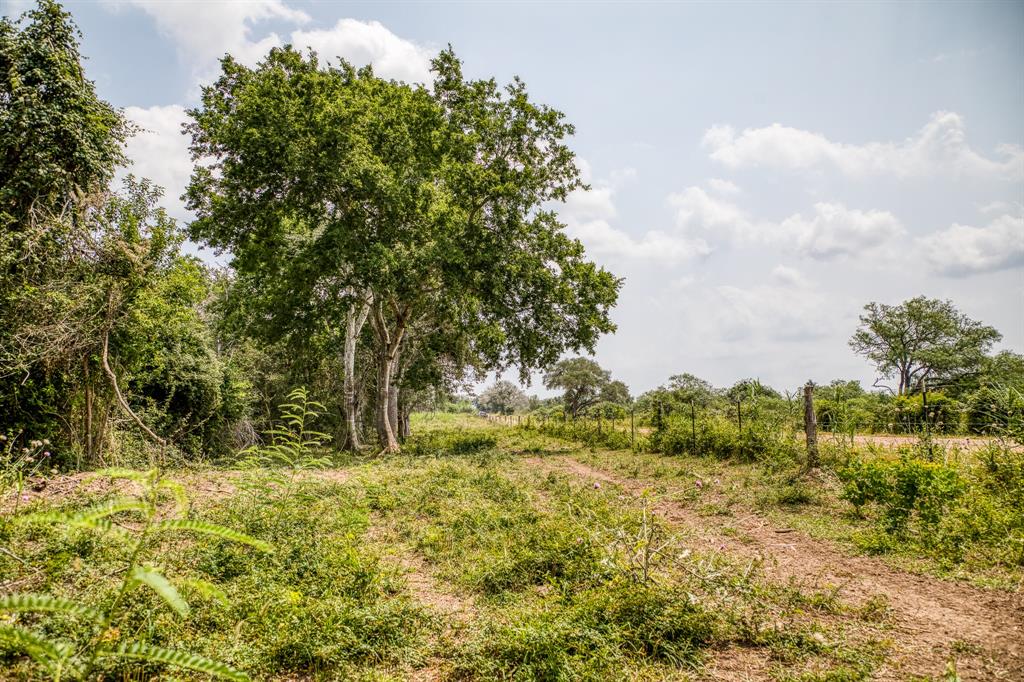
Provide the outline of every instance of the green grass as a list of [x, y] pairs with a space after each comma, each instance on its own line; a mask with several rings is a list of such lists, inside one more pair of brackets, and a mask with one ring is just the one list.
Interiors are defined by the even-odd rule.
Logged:
[[989, 446], [995, 455], [986, 450], [974, 453], [950, 452], [938, 465], [957, 472], [962, 484], [957, 502], [950, 504], [936, 527], [920, 525], [915, 512], [909, 525], [899, 533], [885, 531], [883, 510], [872, 503], [859, 512], [843, 496], [843, 482], [834, 474], [853, 458], [883, 462], [916, 455], [912, 448], [895, 451], [872, 447], [842, 448], [827, 445], [823, 451], [824, 469], [818, 480], [807, 480], [797, 464], [787, 468], [740, 460], [570, 447], [568, 453], [585, 464], [649, 483], [667, 497], [707, 516], [732, 516], [759, 513], [778, 526], [800, 530], [816, 538], [834, 541], [853, 553], [880, 555], [902, 570], [969, 582], [984, 587], [1015, 589], [1023, 580], [1024, 509], [1021, 505], [1024, 475], [1024, 450]]
[[[620, 495], [612, 486], [583, 485], [573, 477], [539, 471], [529, 462], [566, 450], [565, 442], [497, 427], [475, 418], [417, 415], [415, 436], [401, 456], [350, 460], [341, 477], [305, 474], [285, 488], [265, 474], [209, 471], [198, 477], [232, 482], [233, 493], [196, 499], [191, 516], [230, 527], [274, 546], [274, 554], [261, 554], [231, 543], [182, 537], [152, 548], [166, 574], [178, 581], [194, 608], [183, 618], [145, 591], [132, 591], [126, 618], [103, 636], [113, 641], [124, 637], [216, 658], [259, 679], [408, 679], [419, 671], [444, 680], [660, 680], [691, 679], [722, 652], [739, 647], [764, 653], [777, 679], [864, 679], [885, 657], [886, 609], [874, 608], [868, 616], [832, 595], [769, 582], [751, 564], [695, 547], [652, 515], [648, 502]], [[109, 601], [124, 561], [123, 546], [92, 532], [26, 527], [2, 520], [0, 542], [14, 557], [0, 552], [0, 574], [20, 590], [71, 596], [96, 605]], [[637, 455], [631, 465], [639, 475], [660, 479], [682, 499], [730, 509], [751, 495], [725, 464], [709, 462], [687, 473], [648, 455]], [[103, 670], [108, 679], [184, 675], [181, 671], [121, 663]], [[68, 620], [18, 616], [22, 623], [65, 638], [83, 637]], [[0, 648], [0, 662], [9, 678], [36, 679], [28, 662], [10, 648]], [[224, 598], [189, 590], [189, 582], [212, 584]], [[59, 507], [97, 501], [95, 493], [88, 499], [64, 498], [47, 502]], [[459, 600], [458, 617], [435, 604], [443, 598]], [[593, 459], [621, 456], [594, 452]], [[697, 475], [708, 485], [695, 487]]]

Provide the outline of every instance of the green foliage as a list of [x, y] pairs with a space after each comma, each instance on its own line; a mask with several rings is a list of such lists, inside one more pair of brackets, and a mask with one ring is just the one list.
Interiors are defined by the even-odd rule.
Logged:
[[837, 471], [843, 484], [843, 498], [850, 502], [859, 516], [875, 516], [877, 532], [862, 536], [861, 544], [872, 551], [887, 552], [909, 545], [939, 559], [944, 565], [953, 566], [969, 560], [976, 565], [1024, 566], [1024, 452], [1013, 445], [994, 443], [981, 450], [981, 465], [963, 469], [947, 464], [916, 459], [908, 453], [893, 461], [855, 457]]
[[312, 425], [325, 409], [322, 403], [310, 399], [308, 392], [304, 387], [298, 387], [287, 396], [290, 402], [279, 405], [280, 415], [278, 424], [264, 433], [270, 442], [253, 446], [242, 451], [244, 467], [287, 471], [292, 475], [303, 470], [324, 468], [330, 464], [330, 458], [325, 453], [325, 445], [330, 439], [330, 435], [313, 429]]
[[512, 382], [505, 380], [500, 380], [490, 387], [483, 391], [477, 400], [478, 407], [483, 411], [495, 414], [509, 415], [522, 410], [528, 405], [528, 400], [522, 389]]
[[956, 470], [943, 464], [904, 457], [896, 461], [878, 460], [867, 462], [856, 458], [839, 473], [844, 485], [843, 498], [852, 502], [859, 511], [867, 504], [875, 504], [880, 508], [883, 527], [887, 532], [898, 535], [906, 533], [912, 522], [919, 528], [922, 536], [933, 533], [946, 511], [955, 504], [963, 489], [963, 485]]
[[[217, 524], [172, 516], [158, 520], [158, 514], [167, 515], [166, 502], [173, 502], [175, 513], [185, 513], [180, 485], [161, 478], [157, 471], [142, 473], [120, 470], [108, 471], [112, 479], [128, 478], [142, 489], [137, 496], [111, 500], [77, 512], [40, 512], [15, 517], [14, 521], [21, 526], [59, 525], [89, 530], [102, 536], [113, 536], [125, 547], [123, 576], [113, 599], [102, 608], [74, 599], [43, 594], [13, 593], [0, 597], [0, 613], [45, 613], [69, 616], [82, 625], [69, 634], [70, 640], [57, 640], [19, 625], [3, 626], [0, 630], [0, 640], [29, 656], [38, 666], [58, 680], [69, 677], [91, 679], [106, 659], [137, 659], [152, 664], [163, 664], [195, 670], [236, 680], [248, 679], [247, 675], [229, 666], [202, 656], [167, 649], [139, 641], [124, 641], [116, 649], [106, 645], [111, 633], [118, 633], [129, 613], [129, 598], [139, 585], [147, 587], [180, 617], [189, 616], [191, 609], [174, 584], [157, 567], [143, 563], [145, 555], [157, 548], [152, 539], [156, 531], [199, 531], [226, 541], [241, 542], [266, 551], [271, 550], [268, 544]], [[135, 523], [126, 531], [124, 521]]]
[[[55, 1], [41, 0], [37, 7], [18, 19], [4, 15], [0, 21], [0, 92], [0, 196], [0, 244], [18, 239], [22, 223], [34, 209], [43, 214], [60, 212], [65, 205], [85, 195], [105, 188], [116, 167], [125, 162], [122, 146], [130, 130], [122, 113], [96, 95], [94, 85], [84, 77], [78, 43], [79, 34], [69, 14]], [[3, 262], [4, 270], [13, 263]]]
[[336, 69], [290, 48], [272, 50], [254, 70], [229, 57], [222, 61], [222, 77], [204, 89], [201, 107], [190, 111], [193, 154], [206, 160], [195, 169], [186, 197], [197, 218], [190, 225], [191, 236], [216, 248], [231, 249], [252, 327], [274, 338], [314, 336], [321, 329], [344, 329], [353, 311], [368, 304], [371, 361], [377, 363], [374, 398], [380, 443], [385, 450], [396, 450], [394, 415], [387, 405], [393, 379], [413, 390], [461, 377], [466, 369], [503, 369], [516, 364], [524, 373], [555, 361], [566, 350], [591, 349], [600, 334], [613, 330], [608, 314], [621, 282], [585, 258], [581, 243], [568, 237], [549, 205], [584, 187], [566, 139], [574, 130], [561, 113], [531, 101], [521, 80], [501, 89], [494, 80], [466, 80], [452, 50], [444, 50], [432, 63], [436, 75], [432, 89], [382, 79], [343, 62]]
[[547, 435], [578, 441], [592, 447], [602, 446], [614, 449], [627, 449], [633, 447], [644, 450], [648, 445], [648, 440], [642, 433], [631, 434], [628, 418], [613, 407], [601, 411], [602, 422], [596, 416], [570, 420], [558, 414], [548, 418], [532, 420], [523, 426], [529, 430], [534, 430]]
[[748, 418], [741, 431], [736, 421], [723, 416], [713, 415], [698, 419], [695, 424], [696, 437], [694, 437], [694, 426], [685, 416], [668, 420], [664, 428], [651, 435], [651, 449], [668, 455], [689, 454], [712, 457], [720, 459], [737, 458], [741, 460], [783, 464], [796, 461], [801, 451], [798, 441], [786, 424], [771, 420], [756, 420]]
[[692, 602], [687, 594], [662, 587], [614, 581], [605, 586], [589, 589], [547, 610], [530, 605], [514, 607], [505, 619], [473, 634], [456, 654], [455, 679], [603, 680], [620, 675], [623, 667], [636, 659], [660, 662], [676, 667], [692, 667], [700, 660], [701, 650], [713, 640], [719, 623], [718, 618]]
[[191, 670], [239, 682], [243, 682], [249, 679], [248, 675], [217, 661], [201, 656], [184, 652], [165, 649], [139, 642], [124, 644], [118, 648], [104, 653], [112, 657], [139, 660], [149, 663], [158, 663]]
[[610, 382], [610, 373], [599, 366], [595, 361], [581, 357], [560, 360], [547, 370], [544, 379], [544, 387], [564, 389], [563, 401], [567, 414], [574, 418], [580, 415], [583, 410], [599, 401], [602, 393]]
[[925, 380], [951, 380], [976, 369], [982, 364], [986, 352], [1001, 336], [998, 331], [968, 317], [955, 308], [951, 302], [919, 296], [894, 306], [871, 302], [866, 305], [858, 329], [850, 341], [851, 348], [875, 364], [882, 376], [898, 379], [897, 394], [902, 395], [919, 390]]
[[496, 437], [489, 433], [461, 433], [449, 431], [434, 430], [415, 436], [407, 443], [406, 453], [411, 456], [443, 457], [448, 456], [478, 456], [495, 450], [498, 442]]

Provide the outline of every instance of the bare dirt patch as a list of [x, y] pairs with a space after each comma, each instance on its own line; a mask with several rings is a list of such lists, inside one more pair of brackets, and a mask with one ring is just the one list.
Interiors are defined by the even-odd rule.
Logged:
[[[727, 519], [731, 532], [714, 518], [703, 517], [678, 502], [662, 499], [654, 501], [654, 511], [667, 521], [692, 533], [699, 544], [743, 558], [764, 560], [764, 570], [769, 577], [814, 588], [839, 587], [842, 599], [859, 605], [880, 594], [887, 598], [893, 621], [894, 654], [878, 673], [878, 679], [906, 679], [912, 675], [942, 675], [950, 658], [956, 658], [958, 672], [963, 680], [1024, 680], [1024, 599], [1021, 594], [987, 590], [898, 571], [880, 559], [849, 555], [831, 543], [813, 539], [800, 532], [774, 527], [757, 513]], [[567, 473], [584, 480], [616, 485], [629, 494], [638, 496], [656, 484], [609, 473], [565, 456], [524, 460], [537, 469]], [[751, 662], [737, 661], [737, 665], [744, 667]], [[746, 679], [727, 675], [722, 679]]]
[[417, 551], [401, 538], [397, 530], [379, 518], [371, 519], [371, 525], [366, 535], [367, 540], [387, 549], [382, 559], [391, 564], [404, 579], [407, 589], [414, 600], [424, 607], [438, 619], [441, 629], [432, 645], [434, 652], [422, 666], [408, 672], [409, 682], [432, 682], [444, 679], [444, 669], [443, 652], [457, 642], [476, 617], [477, 613], [471, 601], [460, 595], [436, 577], [433, 568]]

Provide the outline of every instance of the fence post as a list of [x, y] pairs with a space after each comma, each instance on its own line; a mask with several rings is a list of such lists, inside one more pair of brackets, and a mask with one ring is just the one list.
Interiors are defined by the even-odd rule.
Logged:
[[694, 455], [698, 455], [697, 448], [696, 436], [695, 417], [695, 406], [694, 401], [691, 397], [690, 403], [691, 421], [692, 443], [692, 452]]
[[928, 458], [932, 459], [932, 445], [930, 429], [930, 420], [928, 410], [928, 393], [927, 380], [925, 377], [922, 381], [922, 395], [923, 399], [922, 410], [922, 416], [925, 422], [926, 439], [928, 451]]
[[631, 406], [630, 413], [630, 424], [631, 446], [631, 450], [635, 450], [635, 408]]
[[817, 439], [817, 424], [813, 401], [814, 385], [812, 381], [808, 381], [804, 388], [804, 423], [807, 447], [807, 463], [808, 469], [817, 468], [819, 465], [819, 457]]
[[737, 399], [736, 405], [737, 409], [738, 430], [742, 435], [742, 420], [741, 405], [741, 401]]

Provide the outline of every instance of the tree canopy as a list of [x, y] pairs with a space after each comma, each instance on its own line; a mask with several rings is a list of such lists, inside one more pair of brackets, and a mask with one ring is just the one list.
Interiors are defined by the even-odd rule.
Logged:
[[477, 401], [479, 408], [489, 413], [506, 414], [512, 414], [517, 411], [524, 409], [529, 405], [529, 400], [523, 390], [517, 385], [507, 380], [500, 380], [482, 392]]
[[873, 362], [882, 377], [897, 379], [897, 395], [905, 395], [919, 390], [925, 380], [953, 381], [978, 370], [991, 346], [1001, 338], [1001, 334], [994, 328], [972, 319], [959, 311], [951, 302], [919, 296], [894, 306], [873, 302], [866, 305], [859, 326], [849, 343], [853, 350]]
[[265, 310], [264, 322], [302, 333], [317, 325], [341, 327], [348, 316], [368, 317], [376, 345], [378, 433], [386, 449], [396, 449], [393, 379], [404, 372], [417, 337], [440, 333], [461, 355], [447, 364], [452, 370], [517, 368], [524, 373], [552, 362], [565, 350], [591, 349], [599, 336], [614, 329], [607, 312], [616, 300], [620, 281], [585, 258], [581, 243], [568, 237], [549, 204], [582, 187], [572, 151], [564, 143], [574, 130], [559, 111], [532, 102], [519, 79], [502, 89], [492, 80], [466, 80], [450, 47], [432, 62], [436, 78], [432, 89], [379, 79], [369, 68], [327, 67], [316, 58], [287, 47], [274, 50], [253, 70], [226, 56], [221, 77], [203, 91], [202, 105], [190, 112], [193, 157], [199, 162], [187, 192], [188, 204], [198, 215], [190, 227], [191, 236], [232, 253], [234, 269], [252, 281]]
[[564, 390], [563, 403], [566, 413], [576, 418], [587, 408], [602, 400], [602, 393], [610, 383], [610, 372], [601, 368], [598, 363], [588, 358], [576, 357], [561, 360], [550, 367], [544, 377], [544, 385], [548, 388], [559, 388]]

